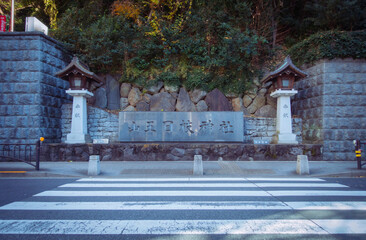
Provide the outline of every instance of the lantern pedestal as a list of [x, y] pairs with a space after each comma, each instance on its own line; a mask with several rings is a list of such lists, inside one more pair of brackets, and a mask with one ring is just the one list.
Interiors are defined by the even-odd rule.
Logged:
[[87, 108], [86, 99], [93, 96], [93, 94], [87, 90], [70, 90], [70, 89], [65, 92], [73, 97], [72, 122], [71, 123], [71, 133], [67, 135], [66, 143], [70, 144], [83, 143], [88, 143], [92, 141], [88, 133], [87, 126]]
[[295, 90], [283, 90], [279, 89], [271, 93], [271, 97], [277, 98], [277, 111], [276, 128], [278, 135], [278, 144], [299, 144], [296, 140], [296, 135], [292, 133], [292, 121], [291, 106], [290, 97], [294, 95], [299, 91]]

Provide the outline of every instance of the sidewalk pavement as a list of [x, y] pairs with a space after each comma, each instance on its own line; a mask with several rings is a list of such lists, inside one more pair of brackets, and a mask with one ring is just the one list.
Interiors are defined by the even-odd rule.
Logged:
[[[262, 177], [266, 178], [281, 177], [366, 177], [366, 169], [358, 170], [356, 161], [309, 161], [310, 175], [298, 175], [296, 172], [296, 161], [203, 161], [203, 175], [199, 176], [193, 174], [193, 161], [112, 161], [100, 162], [100, 167], [101, 171], [100, 175], [91, 177], [130, 178], [189, 177]], [[88, 162], [40, 162], [40, 171], [36, 171], [34, 167], [21, 162], [4, 162], [0, 161], [0, 177], [70, 177], [77, 178], [88, 177]], [[26, 171], [17, 173], [14, 171]]]

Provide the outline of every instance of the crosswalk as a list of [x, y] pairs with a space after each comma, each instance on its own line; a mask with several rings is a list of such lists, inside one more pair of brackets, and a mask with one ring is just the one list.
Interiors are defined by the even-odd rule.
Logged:
[[143, 240], [157, 236], [191, 236], [194, 240], [199, 236], [228, 235], [239, 236], [265, 236], [276, 239], [280, 236], [292, 237], [308, 236], [312, 239], [333, 239], [328, 237], [345, 237], [345, 239], [366, 239], [366, 191], [356, 190], [344, 185], [315, 178], [147, 178], [141, 179], [83, 178], [37, 194], [30, 198], [0, 206], [0, 239], [7, 239], [6, 236], [23, 236], [26, 240], [30, 236], [44, 236], [44, 239], [51, 239], [50, 236], [62, 236], [69, 235], [81, 237], [102, 236], [143, 236]]

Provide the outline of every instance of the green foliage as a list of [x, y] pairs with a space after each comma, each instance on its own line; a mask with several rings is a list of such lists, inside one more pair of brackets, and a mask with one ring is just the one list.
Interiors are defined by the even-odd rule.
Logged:
[[355, 31], [351, 32], [339, 31], [331, 31], [321, 32], [317, 33], [302, 41], [296, 44], [292, 47], [288, 51], [293, 61], [299, 65], [306, 63], [313, 63], [318, 60], [323, 59], [346, 58], [351, 57], [356, 59], [359, 58], [366, 58], [366, 30], [362, 31]]
[[134, 36], [134, 29], [130, 27], [129, 23], [124, 21], [124, 19], [110, 16], [103, 16], [83, 31], [81, 36], [81, 40], [84, 45], [81, 53], [85, 56], [85, 60], [92, 67], [101, 71], [112, 71], [116, 72], [125, 67], [127, 56], [129, 52], [131, 41], [131, 36]]
[[[180, 16], [189, 16], [189, 20], [184, 21], [180, 18], [179, 27], [176, 27], [177, 21], [173, 21], [168, 17], [172, 9], [153, 11], [159, 24], [159, 34], [149, 34], [156, 30], [149, 19], [138, 19], [122, 14], [115, 16], [101, 12], [91, 6], [73, 7], [66, 11], [58, 22], [58, 29], [53, 33], [54, 37], [64, 42], [69, 49], [80, 56], [96, 72], [118, 72], [122, 74], [121, 81], [135, 83], [142, 86], [154, 85], [157, 81], [162, 81], [171, 86], [180, 86], [184, 85], [189, 89], [200, 88], [208, 91], [217, 88], [225, 92], [241, 93], [247, 90], [259, 69], [258, 59], [265, 59], [266, 48], [258, 48], [266, 42], [264, 38], [258, 36], [255, 31], [249, 30], [250, 20], [250, 8], [248, 4], [231, 0], [227, 0], [223, 2], [215, 1], [209, 4], [205, 1], [197, 1], [188, 15], [181, 12]], [[120, 8], [133, 6], [131, 2], [125, 7], [121, 2]], [[178, 4], [170, 0], [170, 4]], [[191, 1], [185, 1], [186, 5]]]
[[[217, 88], [228, 93], [242, 93], [250, 89], [253, 79], [258, 76], [263, 64], [269, 64], [278, 49], [284, 50], [280, 44], [290, 47], [294, 45], [289, 51], [292, 57], [298, 64], [312, 62], [322, 58], [348, 57], [361, 58], [365, 57], [366, 2], [361, 0], [334, 0], [328, 1], [306, 0], [247, 0], [243, 1], [231, 0], [168, 0], [164, 1], [150, 0], [123, 0], [117, 1], [109, 0], [75, 1], [67, 0], [64, 6], [60, 0], [55, 0], [59, 18], [57, 24], [59, 28], [52, 33], [54, 37], [64, 42], [67, 47], [89, 64], [94, 72], [121, 73], [121, 81], [134, 83], [143, 86], [152, 85], [159, 81], [171, 86], [184, 86], [189, 89], [199, 88], [208, 91]], [[331, 32], [320, 32], [331, 28]], [[341, 32], [346, 30], [356, 32]], [[299, 42], [310, 35], [306, 40]]]
[[281, 11], [281, 15], [279, 22], [280, 27], [286, 29], [287, 33], [284, 41], [287, 46], [291, 46], [296, 43], [303, 40], [311, 35], [321, 31], [337, 30], [342, 31], [353, 31], [364, 30], [366, 27], [366, 1], [362, 0], [330, 0], [326, 1], [312, 0], [284, 0], [283, 8]]
[[307, 13], [305, 19], [309, 27], [312, 26], [316, 30], [339, 29], [351, 31], [354, 30], [358, 30], [366, 27], [366, 2], [363, 0], [339, 0], [317, 1], [313, 0], [308, 2], [305, 6], [304, 11]]
[[59, 21], [59, 28], [52, 33], [54, 37], [64, 42], [66, 47], [71, 51], [78, 55], [83, 61], [87, 62], [90, 67], [98, 72], [117, 72], [121, 71], [126, 67], [126, 63], [130, 50], [133, 38], [136, 34], [136, 31], [132, 25], [123, 18], [106, 15], [93, 14], [90, 9], [73, 7], [66, 11], [61, 21]]
[[[137, 54], [133, 60], [142, 58], [147, 61], [142, 62], [149, 65], [147, 69], [152, 66], [156, 69], [161, 69], [165, 76], [168, 70], [176, 74], [170, 74], [175, 76], [173, 82], [178, 85], [184, 85], [189, 89], [200, 88], [209, 91], [215, 88], [218, 88], [225, 92], [240, 93], [248, 89], [254, 76], [257, 72], [259, 66], [253, 65], [253, 59], [260, 55], [258, 47], [260, 43], [265, 43], [264, 39], [257, 36], [256, 33], [247, 28], [249, 20], [248, 17], [241, 16], [241, 21], [237, 21], [236, 16], [240, 15], [240, 11], [251, 11], [241, 4], [234, 1], [225, 1], [224, 4], [226, 6], [231, 4], [231, 8], [224, 9], [221, 2], [207, 4], [206, 2], [198, 2], [202, 5], [198, 8], [193, 9], [192, 13], [181, 32], [176, 32], [167, 27], [162, 26], [162, 32], [166, 39], [162, 46], [159, 37], [152, 37], [148, 38], [148, 42], [143, 44], [145, 47], [144, 51], [152, 53], [153, 59], [147, 55]], [[139, 68], [142, 64], [134, 64]], [[240, 5], [236, 10], [235, 4]]]
[[186, 82], [185, 82], [184, 86], [185, 86], [187, 90], [200, 89], [207, 91], [209, 91], [209, 83], [211, 78], [212, 78], [211, 74], [206, 73], [201, 69], [194, 69], [188, 73]]
[[180, 74], [176, 72], [166, 71], [168, 72], [164, 72], [159, 75], [159, 80], [164, 82], [165, 85], [170, 86], [179, 86], [181, 83], [181, 79], [179, 75]]
[[[31, 16], [37, 17], [40, 21], [52, 28], [56, 28], [56, 23], [58, 12], [58, 0], [19, 0], [14, 2], [14, 7], [15, 21], [14, 25], [15, 31], [24, 31], [25, 25], [25, 18]], [[2, 0], [0, 4], [0, 15], [5, 15], [10, 19], [11, 9], [11, 0]]]
[[50, 25], [53, 29], [57, 27], [56, 21], [58, 13], [57, 7], [55, 1], [56, 0], [44, 0], [44, 6], [45, 4], [44, 11], [49, 17]]

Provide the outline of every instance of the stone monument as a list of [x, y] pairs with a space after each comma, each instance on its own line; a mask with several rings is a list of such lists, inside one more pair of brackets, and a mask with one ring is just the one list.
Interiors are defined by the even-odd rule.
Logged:
[[124, 142], [243, 142], [243, 112], [119, 112], [119, 141]]

